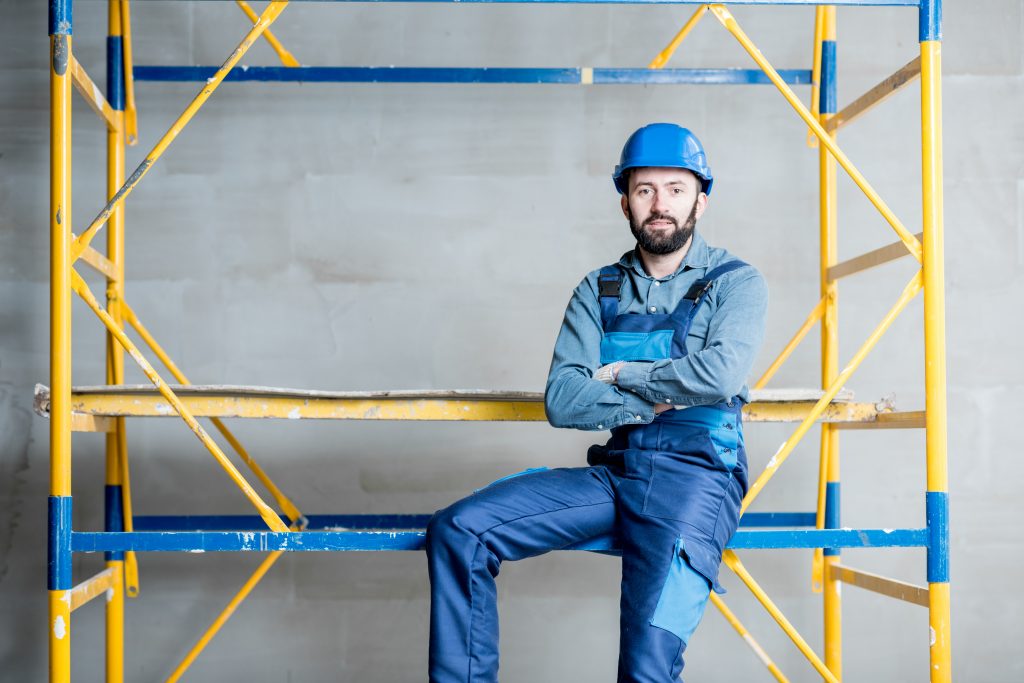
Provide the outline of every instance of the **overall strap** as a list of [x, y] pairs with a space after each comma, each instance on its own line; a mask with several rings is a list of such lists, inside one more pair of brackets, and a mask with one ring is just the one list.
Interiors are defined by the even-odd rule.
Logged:
[[734, 259], [718, 266], [707, 272], [704, 277], [696, 281], [690, 288], [684, 296], [684, 300], [689, 300], [694, 302], [695, 307], [711, 289], [718, 278], [733, 271], [750, 265], [738, 259]]
[[750, 265], [742, 261], [735, 259], [719, 265], [706, 273], [704, 277], [693, 283], [685, 295], [673, 315], [678, 318], [685, 318], [684, 329], [688, 332], [693, 319], [698, 311], [701, 303], [706, 299], [706, 295], [712, 288], [716, 280], [725, 274]]
[[618, 314], [618, 309], [621, 287], [624, 277], [620, 268], [616, 265], [609, 265], [602, 268], [598, 276], [599, 299], [601, 311], [602, 327], [607, 330]]

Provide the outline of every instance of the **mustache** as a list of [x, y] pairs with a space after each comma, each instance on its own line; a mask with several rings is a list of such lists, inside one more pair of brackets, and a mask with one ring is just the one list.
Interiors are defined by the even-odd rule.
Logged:
[[671, 222], [678, 229], [679, 224], [677, 219], [671, 215], [658, 213], [653, 213], [644, 220], [643, 225], [646, 226], [657, 220], [663, 220]]

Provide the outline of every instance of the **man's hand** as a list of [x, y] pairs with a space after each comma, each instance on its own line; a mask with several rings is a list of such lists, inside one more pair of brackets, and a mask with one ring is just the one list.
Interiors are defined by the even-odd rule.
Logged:
[[[617, 375], [621, 367], [625, 365], [625, 361], [619, 361], [602, 366], [594, 373], [593, 379], [612, 385], [616, 383]], [[674, 408], [675, 406], [665, 403], [657, 403], [655, 406], [655, 414], [659, 414], [666, 411]]]
[[593, 374], [593, 379], [609, 384], [615, 384], [618, 372], [625, 363], [624, 361], [618, 361], [601, 367]]

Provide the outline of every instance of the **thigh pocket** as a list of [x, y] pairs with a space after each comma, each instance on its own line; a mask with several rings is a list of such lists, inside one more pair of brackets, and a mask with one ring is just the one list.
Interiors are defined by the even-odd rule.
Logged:
[[[713, 533], [727, 482], [730, 477], [729, 473], [699, 460], [695, 462], [674, 453], [653, 452], [652, 456], [652, 472], [642, 510], [646, 515], [685, 522], [710, 538]], [[704, 442], [710, 442], [705, 435]]]
[[710, 592], [710, 585], [708, 579], [691, 567], [686, 552], [684, 541], [681, 537], [676, 542], [671, 564], [650, 624], [675, 634], [685, 645], [701, 620]]
[[676, 453], [692, 460], [705, 462], [708, 466], [730, 471], [736, 467], [738, 460], [738, 452], [742, 444], [741, 425], [736, 415], [727, 411], [704, 409], [690, 419], [686, 414], [697, 409], [690, 408], [682, 411], [681, 423], [668, 422], [659, 436], [657, 450]]

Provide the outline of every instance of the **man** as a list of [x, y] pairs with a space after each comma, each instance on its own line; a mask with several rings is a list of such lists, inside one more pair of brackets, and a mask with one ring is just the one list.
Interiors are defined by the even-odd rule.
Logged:
[[495, 578], [503, 561], [533, 556], [600, 536], [614, 535], [623, 553], [618, 682], [669, 683], [679, 679], [685, 645], [699, 622], [711, 589], [721, 592], [717, 577], [723, 548], [735, 530], [748, 481], [740, 411], [749, 394], [744, 382], [762, 340], [768, 290], [759, 272], [722, 249], [709, 247], [694, 228], [706, 209], [713, 179], [701, 144], [691, 132], [674, 124], [658, 123], [639, 129], [627, 140], [613, 178], [638, 246], [613, 265], [591, 272], [573, 292], [556, 345], [545, 394], [546, 415], [554, 427], [612, 431], [608, 444], [590, 448], [588, 467], [533, 471], [500, 480], [434, 515], [427, 530], [427, 547], [431, 585], [430, 680], [436, 683], [496, 682], [498, 666], [498, 625]]

